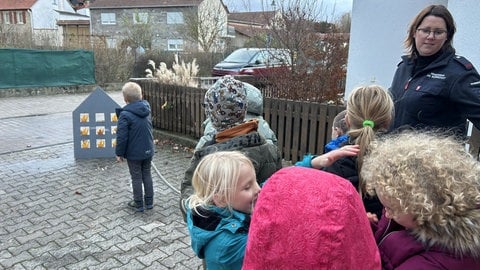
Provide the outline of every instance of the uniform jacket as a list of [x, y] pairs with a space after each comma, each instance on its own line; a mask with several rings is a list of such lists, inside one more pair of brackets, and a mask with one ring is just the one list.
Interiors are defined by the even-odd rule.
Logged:
[[358, 193], [351, 184], [335, 175], [315, 169], [295, 166], [283, 168], [270, 177], [263, 187], [257, 200], [250, 225], [243, 267], [246, 270], [271, 269], [285, 269], [300, 270], [305, 269], [328, 270], [380, 270], [380, 259], [375, 240]]
[[276, 145], [268, 143], [265, 140], [258, 132], [250, 132], [250, 133], [234, 137], [224, 142], [207, 145], [195, 152], [191, 160], [189, 168], [186, 170], [184, 178], [181, 184], [181, 193], [180, 204], [183, 215], [185, 215], [185, 209], [183, 209], [183, 201], [193, 194], [192, 179], [195, 169], [202, 158], [211, 153], [219, 151], [241, 151], [249, 157], [253, 164], [255, 169], [257, 180], [260, 184], [270, 177], [274, 172], [282, 168], [282, 161], [280, 153]]
[[403, 126], [411, 126], [415, 128], [433, 128], [450, 129], [460, 135], [466, 135], [466, 119], [470, 120], [476, 127], [480, 129], [480, 76], [470, 62], [463, 57], [455, 55], [454, 51], [447, 50], [439, 55], [437, 59], [424, 68], [413, 74], [414, 61], [406, 55], [402, 57], [403, 61], [398, 65], [390, 90], [395, 106], [395, 117], [393, 122], [392, 129], [396, 129]]
[[241, 269], [243, 261], [247, 238], [250, 216], [234, 210], [232, 214], [223, 208], [213, 207], [208, 211], [202, 208], [200, 216], [187, 207], [187, 224], [191, 239], [191, 246], [197, 256], [202, 259], [205, 259], [207, 270], [224, 269], [232, 270]]
[[443, 232], [449, 231], [450, 235], [441, 232], [434, 226], [427, 226], [416, 231], [409, 231], [395, 222], [384, 217], [378, 222], [378, 227], [375, 231], [375, 236], [381, 255], [383, 269], [387, 270], [391, 269], [402, 270], [425, 270], [442, 269], [447, 270], [480, 269], [480, 210], [471, 211], [471, 216], [459, 217], [457, 220], [445, 223]]
[[117, 111], [118, 118], [117, 133], [117, 144], [115, 150], [116, 155], [126, 158], [128, 160], [143, 160], [152, 157], [154, 154], [154, 148], [152, 127], [149, 103], [145, 100], [138, 100], [140, 101], [133, 102], [126, 105], [121, 109]]

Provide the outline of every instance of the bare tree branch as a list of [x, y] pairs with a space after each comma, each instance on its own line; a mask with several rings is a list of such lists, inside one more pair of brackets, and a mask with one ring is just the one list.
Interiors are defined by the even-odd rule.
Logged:
[[184, 19], [185, 23], [179, 27], [179, 32], [184, 34], [184, 38], [188, 39], [193, 42], [198, 42], [199, 46], [203, 51], [208, 52], [213, 49], [219, 40], [226, 36], [227, 32], [227, 22], [226, 13], [222, 5], [211, 5], [207, 8], [192, 8], [185, 12], [184, 13]]

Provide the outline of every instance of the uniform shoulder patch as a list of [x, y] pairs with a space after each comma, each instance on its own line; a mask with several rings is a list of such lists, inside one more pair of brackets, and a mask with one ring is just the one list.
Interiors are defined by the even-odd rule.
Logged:
[[463, 57], [458, 55], [455, 55], [455, 57], [453, 59], [460, 63], [465, 69], [469, 70], [473, 69], [473, 65], [470, 61]]

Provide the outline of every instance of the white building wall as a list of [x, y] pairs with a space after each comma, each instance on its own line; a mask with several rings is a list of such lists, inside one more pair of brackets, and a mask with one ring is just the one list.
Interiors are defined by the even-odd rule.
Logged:
[[57, 27], [56, 23], [58, 15], [58, 13], [54, 11], [54, 7], [56, 10], [58, 7], [57, 5], [53, 5], [53, 2], [50, 0], [38, 0], [32, 7], [32, 25], [34, 30], [39, 29], [56, 29]]
[[[49, 0], [38, 0], [32, 7], [32, 25], [33, 29], [39, 29], [48, 30], [58, 29], [57, 20], [89, 20], [88, 15], [89, 17], [89, 9], [82, 9], [76, 12], [66, 0], [59, 0], [55, 1]], [[62, 11], [63, 16], [57, 11]], [[64, 13], [66, 12], [70, 14]]]
[[79, 11], [78, 14], [66, 0], [38, 0], [32, 7], [31, 16], [32, 14], [32, 31], [35, 43], [38, 45], [45, 45], [62, 46], [63, 38], [63, 28], [57, 25], [57, 20], [89, 20], [89, 17], [85, 14], [89, 14], [89, 10]]
[[480, 35], [479, 31], [480, 27], [480, 21], [477, 13], [480, 11], [480, 1], [476, 0], [450, 0], [448, 3], [448, 7], [454, 18], [456, 23], [457, 31], [454, 37], [453, 44], [456, 50], [457, 54], [462, 55], [472, 62], [476, 69], [480, 72], [480, 51], [479, 47], [480, 41]]

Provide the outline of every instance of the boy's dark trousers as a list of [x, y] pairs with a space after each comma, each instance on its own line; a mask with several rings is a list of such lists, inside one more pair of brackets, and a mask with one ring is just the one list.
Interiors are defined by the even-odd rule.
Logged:
[[[151, 167], [152, 157], [144, 160], [127, 160], [127, 162], [132, 181], [133, 195], [134, 200], [138, 208], [143, 208], [144, 202], [147, 208], [151, 208], [153, 205], [153, 197], [154, 195], [152, 178], [151, 171]], [[145, 194], [142, 194], [144, 190]]]

